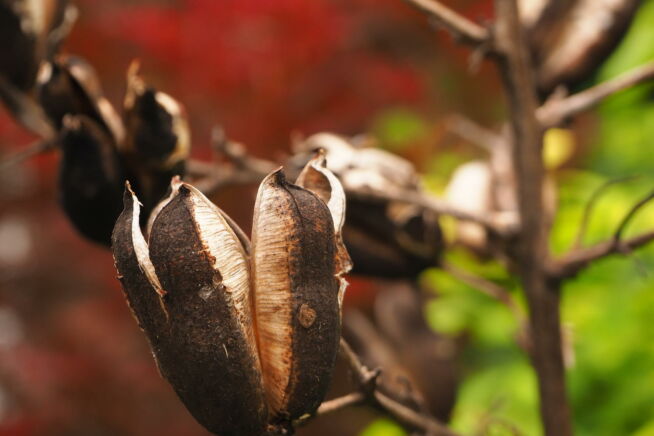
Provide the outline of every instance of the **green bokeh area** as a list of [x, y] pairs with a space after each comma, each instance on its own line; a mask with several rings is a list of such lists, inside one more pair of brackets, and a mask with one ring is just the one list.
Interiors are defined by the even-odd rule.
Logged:
[[[599, 261], [564, 286], [562, 311], [568, 359], [568, 387], [574, 412], [575, 434], [599, 436], [631, 435], [654, 436], [654, 246], [648, 246], [628, 256], [615, 256]], [[535, 376], [526, 356], [516, 344], [517, 322], [508, 309], [489, 297], [465, 285], [443, 272], [434, 269], [425, 272], [423, 279], [438, 292], [439, 298], [426, 307], [427, 319], [436, 330], [452, 335], [467, 334], [468, 342], [463, 358], [464, 378], [451, 422], [452, 428], [464, 434], [507, 435], [541, 435]], [[631, 207], [654, 190], [654, 84], [646, 84], [612, 97], [604, 102], [595, 113], [596, 125], [584, 150], [574, 161], [550, 174], [558, 188], [558, 208], [551, 235], [551, 250], [555, 255], [565, 253], [575, 242], [584, 210], [594, 190], [608, 181], [623, 176], [639, 176], [607, 188], [592, 210], [583, 242], [586, 246], [608, 239]], [[619, 48], [600, 70], [590, 85], [603, 81], [654, 58], [654, 0], [644, 1], [633, 26]], [[447, 254], [448, 261], [506, 287], [524, 308], [518, 283], [498, 263], [481, 263], [465, 252], [454, 251]], [[397, 138], [419, 134], [424, 128], [405, 114], [395, 115], [390, 126], [378, 125], [378, 131]], [[436, 191], [442, 190], [445, 178], [462, 160], [447, 154], [425, 177], [427, 186]], [[625, 230], [624, 238], [654, 229], [654, 202], [641, 209]], [[392, 422], [379, 419], [360, 434], [369, 436], [406, 434]]]

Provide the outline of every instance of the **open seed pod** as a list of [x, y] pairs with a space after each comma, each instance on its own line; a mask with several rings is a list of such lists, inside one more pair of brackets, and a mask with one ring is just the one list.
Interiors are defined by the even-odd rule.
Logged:
[[104, 245], [109, 245], [113, 226], [122, 209], [121, 204], [122, 191], [125, 178], [119, 158], [112, 140], [102, 128], [91, 118], [81, 115], [67, 115], [64, 119], [61, 134], [62, 155], [59, 173], [59, 188], [60, 198], [64, 211], [77, 230], [85, 237]]
[[209, 430], [220, 435], [258, 435], [271, 428], [290, 429], [292, 420], [316, 410], [326, 393], [338, 349], [340, 333], [340, 309], [345, 283], [341, 276], [349, 264], [339, 238], [345, 200], [337, 180], [315, 158], [302, 181], [307, 188], [287, 183], [280, 169], [268, 175], [260, 185], [255, 207], [251, 249], [245, 236], [223, 212], [191, 185], [173, 180], [171, 195], [156, 210], [147, 242], [139, 226], [140, 204], [129, 188], [125, 195], [125, 209], [116, 223], [113, 235], [114, 260], [130, 307], [149, 340], [161, 372], [196, 419]]
[[442, 249], [442, 238], [437, 216], [429, 211], [401, 202], [383, 199], [387, 194], [400, 196], [404, 192], [420, 192], [419, 178], [413, 165], [401, 157], [373, 147], [357, 147], [346, 138], [330, 133], [319, 133], [308, 138], [296, 149], [299, 162], [306, 160], [306, 156], [318, 149], [324, 149], [328, 168], [337, 176], [343, 185], [347, 198], [348, 218], [343, 231], [345, 243], [353, 260], [355, 274], [394, 278], [413, 277], [436, 262]]
[[125, 155], [138, 185], [138, 191], [147, 210], [155, 206], [166, 193], [170, 179], [176, 175], [184, 176], [185, 164], [190, 152], [190, 131], [183, 106], [172, 97], [147, 85], [139, 74], [139, 63], [135, 60], [129, 67], [127, 75], [127, 88], [124, 104], [124, 118], [126, 130], [126, 137], [120, 152]]

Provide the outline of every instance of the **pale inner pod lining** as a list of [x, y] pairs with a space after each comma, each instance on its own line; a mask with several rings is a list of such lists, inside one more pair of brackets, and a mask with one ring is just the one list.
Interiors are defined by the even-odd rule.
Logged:
[[259, 340], [259, 346], [268, 403], [274, 413], [283, 409], [286, 401], [285, 393], [290, 377], [292, 362], [292, 308], [289, 257], [289, 248], [298, 244], [297, 237], [293, 237], [294, 224], [292, 217], [288, 215], [288, 200], [285, 195], [269, 185], [269, 177], [262, 184], [257, 198], [253, 230], [253, 245], [254, 249], [253, 270], [256, 316]]
[[149, 256], [149, 248], [144, 238], [139, 225], [140, 209], [140, 204], [136, 196], [132, 193], [132, 201], [133, 205], [131, 226], [132, 242], [139, 266], [157, 293], [160, 297], [166, 294], [161, 285]]
[[251, 349], [251, 354], [258, 357], [255, 346], [254, 328], [252, 324], [252, 313], [250, 297], [250, 276], [248, 259], [240, 242], [223, 216], [220, 210], [197, 190], [189, 186], [191, 190], [191, 199], [193, 207], [193, 213], [200, 238], [214, 260], [213, 268], [221, 274], [223, 289], [216, 290], [223, 293], [227, 300], [232, 302], [240, 324], [246, 335], [248, 345]]

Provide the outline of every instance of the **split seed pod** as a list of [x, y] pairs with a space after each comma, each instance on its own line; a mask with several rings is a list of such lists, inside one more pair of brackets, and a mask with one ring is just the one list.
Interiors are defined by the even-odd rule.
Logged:
[[210, 431], [223, 435], [259, 435], [269, 426], [288, 428], [292, 420], [316, 409], [326, 393], [338, 348], [340, 333], [340, 306], [345, 285], [341, 276], [349, 265], [338, 239], [345, 200], [337, 181], [322, 165], [317, 157], [306, 171], [305, 187], [289, 184], [279, 169], [266, 177], [259, 188], [254, 215], [252, 248], [242, 232], [223, 212], [192, 186], [174, 180], [171, 194], [156, 211], [147, 243], [139, 226], [140, 207], [136, 196], [128, 189], [125, 195], [125, 208], [115, 226], [113, 237], [114, 258], [130, 307], [149, 340], [161, 372], [196, 419]]
[[401, 202], [383, 199], [388, 194], [401, 196], [403, 192], [421, 192], [419, 178], [413, 165], [401, 157], [373, 147], [356, 147], [349, 139], [330, 133], [320, 133], [310, 137], [299, 146], [297, 157], [304, 160], [307, 153], [312, 153], [319, 149], [325, 149], [328, 168], [339, 178], [347, 195], [348, 218], [343, 231], [345, 243], [353, 259], [355, 274], [394, 278], [414, 277], [426, 268], [435, 264], [443, 247], [442, 236], [436, 215], [419, 207]]
[[121, 151], [127, 158], [134, 176], [138, 182], [138, 190], [148, 210], [155, 206], [166, 193], [170, 179], [175, 175], [183, 176], [185, 172], [185, 164], [190, 152], [190, 131], [183, 106], [172, 97], [147, 85], [140, 76], [138, 61], [133, 61], [129, 68], [127, 75], [127, 90], [124, 103], [126, 137]]

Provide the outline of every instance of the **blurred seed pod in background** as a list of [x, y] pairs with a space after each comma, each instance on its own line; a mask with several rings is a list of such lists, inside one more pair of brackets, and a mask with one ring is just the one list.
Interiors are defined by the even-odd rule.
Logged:
[[185, 172], [186, 160], [189, 156], [191, 143], [190, 131], [183, 106], [168, 94], [161, 92], [146, 84], [139, 74], [139, 63], [134, 60], [127, 71], [127, 88], [124, 103], [124, 117], [126, 129], [126, 138], [120, 149], [126, 158], [146, 210], [152, 209], [166, 193], [171, 177], [176, 175], [183, 176]]
[[68, 56], [62, 55], [53, 60], [42, 63], [39, 72], [36, 88], [37, 100], [56, 129], [61, 129], [64, 117], [68, 115], [83, 115], [93, 120], [110, 135], [116, 147], [124, 140], [124, 130], [122, 121], [109, 101], [104, 97], [101, 84], [96, 71], [88, 62], [77, 56]]
[[326, 394], [339, 346], [341, 305], [346, 283], [342, 277], [348, 266], [347, 254], [339, 245], [345, 202], [338, 180], [323, 167], [320, 155], [310, 162], [300, 181], [305, 187], [287, 183], [280, 169], [271, 173], [260, 184], [253, 221], [252, 247], [237, 226], [218, 208], [193, 186], [173, 180], [171, 194], [156, 211], [147, 242], [139, 227], [141, 208], [135, 194], [128, 188], [123, 211], [115, 226], [112, 245], [116, 266], [130, 307], [149, 340], [160, 370], [194, 417], [209, 430], [221, 435], [260, 435], [268, 428], [290, 431], [293, 420], [314, 412]]
[[69, 32], [77, 16], [77, 10], [68, 0], [0, 0], [0, 97], [14, 117], [26, 128], [45, 139], [51, 139], [55, 134], [45, 115], [33, 97], [33, 89], [41, 62], [50, 59]]
[[407, 191], [417, 192], [421, 191], [418, 174], [411, 163], [400, 157], [385, 151], [370, 147], [357, 148], [346, 138], [330, 133], [321, 133], [312, 136], [297, 146], [295, 160], [300, 164], [306, 161], [307, 157], [318, 149], [324, 149], [328, 168], [340, 179], [346, 193], [348, 214], [343, 233], [345, 242], [354, 265], [353, 274], [392, 278], [414, 277], [427, 267], [436, 263], [443, 247], [442, 236], [437, 217], [434, 213], [409, 204], [366, 196], [365, 193], [372, 193], [376, 196]]
[[589, 78], [621, 41], [631, 23], [640, 2], [639, 0], [523, 0], [520, 2], [523, 22], [528, 32], [535, 69], [538, 73], [537, 82], [541, 94], [546, 97], [561, 84], [570, 88]]
[[0, 50], [0, 74], [14, 87], [23, 92], [30, 92], [35, 82], [38, 69], [42, 60], [52, 56], [60, 44], [67, 35], [77, 15], [76, 8], [67, 0], [0, 0], [0, 41], [2, 41], [2, 50]]
[[93, 119], [83, 115], [66, 115], [63, 121], [63, 126], [60, 136], [62, 155], [59, 176], [59, 193], [62, 207], [76, 229], [85, 237], [104, 245], [110, 245], [111, 230], [122, 209], [121, 198], [125, 178], [120, 160], [112, 139], [108, 135]]

